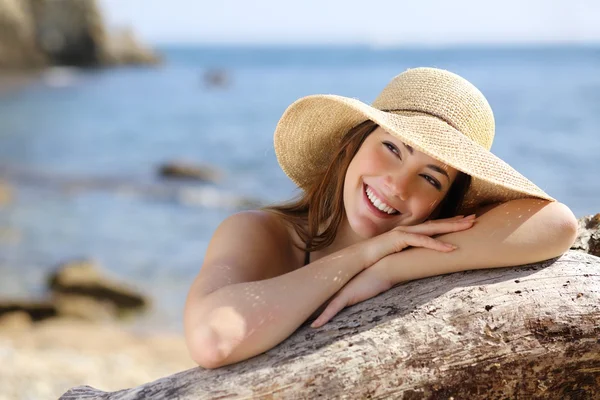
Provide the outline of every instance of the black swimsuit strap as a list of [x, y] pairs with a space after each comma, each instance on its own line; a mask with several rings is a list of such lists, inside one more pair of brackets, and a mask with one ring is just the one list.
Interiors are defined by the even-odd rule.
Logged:
[[[310, 252], [307, 250], [305, 250], [304, 266], [308, 265], [310, 262]], [[308, 248], [310, 242], [306, 242], [305, 245], [305, 249], [309, 249]]]
[[309, 251], [305, 251], [304, 266], [308, 265], [310, 262], [310, 253]]

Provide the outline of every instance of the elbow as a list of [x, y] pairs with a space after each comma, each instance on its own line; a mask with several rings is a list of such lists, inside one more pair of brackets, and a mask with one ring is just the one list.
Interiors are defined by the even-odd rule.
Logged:
[[247, 337], [247, 326], [244, 317], [231, 307], [219, 307], [202, 318], [188, 318], [186, 322], [197, 321], [186, 326], [186, 341], [191, 358], [202, 368], [213, 369], [245, 359], [248, 352], [246, 341]]
[[219, 339], [216, 332], [209, 326], [202, 324], [186, 332], [186, 342], [189, 354], [192, 360], [199, 366], [206, 369], [214, 369], [226, 365], [225, 361], [226, 355], [223, 351], [222, 346], [219, 346]]
[[556, 235], [555, 248], [558, 256], [568, 251], [576, 240], [578, 232], [578, 221], [570, 209], [564, 204], [556, 202], [551, 204], [554, 223], [553, 224], [556, 229]]
[[561, 203], [560, 205], [561, 211], [561, 221], [560, 223], [562, 235], [564, 239], [564, 251], [568, 251], [575, 241], [577, 237], [578, 231], [578, 222], [576, 218], [570, 209], [565, 205]]

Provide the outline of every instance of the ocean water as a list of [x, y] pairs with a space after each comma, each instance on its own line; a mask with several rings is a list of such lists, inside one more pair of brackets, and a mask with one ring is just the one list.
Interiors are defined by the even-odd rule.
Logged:
[[[93, 71], [55, 69], [22, 90], [0, 95], [0, 179], [11, 187], [12, 200], [0, 208], [0, 297], [44, 295], [46, 274], [58, 264], [78, 257], [96, 259], [110, 275], [122, 278], [150, 294], [154, 301], [153, 312], [139, 321], [143, 324], [180, 329], [182, 308], [189, 285], [199, 269], [211, 234], [225, 217], [247, 206], [236, 206], [238, 199], [263, 204], [286, 199], [298, 192], [278, 167], [272, 145], [273, 129], [286, 107], [299, 97], [317, 93], [334, 93], [371, 102], [392, 77], [410, 67], [429, 66], [449, 69], [467, 78], [483, 91], [495, 112], [497, 130], [492, 151], [557, 199], [569, 205], [577, 216], [600, 212], [600, 187], [597, 169], [600, 151], [600, 48], [571, 47], [420, 50], [356, 48], [266, 48], [170, 47], [161, 49], [168, 62], [159, 68], [129, 68]], [[172, 159], [208, 165], [222, 172], [222, 180], [211, 184], [165, 182], [157, 178], [157, 166]], [[209, 85], [205, 76], [214, 71], [226, 80], [223, 85]]]

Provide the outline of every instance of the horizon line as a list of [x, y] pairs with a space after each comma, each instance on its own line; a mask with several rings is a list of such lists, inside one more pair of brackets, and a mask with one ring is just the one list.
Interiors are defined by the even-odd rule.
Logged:
[[198, 41], [176, 40], [144, 40], [147, 45], [160, 47], [169, 46], [228, 47], [251, 48], [327, 48], [335, 47], [342, 48], [366, 48], [370, 50], [434, 50], [457, 49], [512, 49], [573, 47], [574, 48], [600, 48], [600, 40], [596, 41], [539, 41], [499, 42], [466, 42], [444, 43], [394, 43], [386, 44], [363, 42], [256, 42], [234, 41]]

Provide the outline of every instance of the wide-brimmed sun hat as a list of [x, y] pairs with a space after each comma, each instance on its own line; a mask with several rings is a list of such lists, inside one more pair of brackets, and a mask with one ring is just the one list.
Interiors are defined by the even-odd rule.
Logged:
[[464, 200], [462, 210], [471, 210], [478, 206], [521, 198], [534, 197], [549, 200], [555, 200], [490, 151], [495, 132], [495, 124], [492, 110], [483, 94], [473, 85], [462, 77], [448, 71], [434, 68], [417, 68], [408, 70], [393, 78], [370, 106], [356, 99], [334, 95], [313, 95], [301, 98], [289, 106], [279, 121], [274, 134], [274, 145], [277, 158], [282, 169], [301, 189], [306, 188], [319, 179], [332, 160], [342, 138], [350, 129], [367, 120], [372, 120], [388, 132], [414, 148], [472, 177], [472, 181]]

